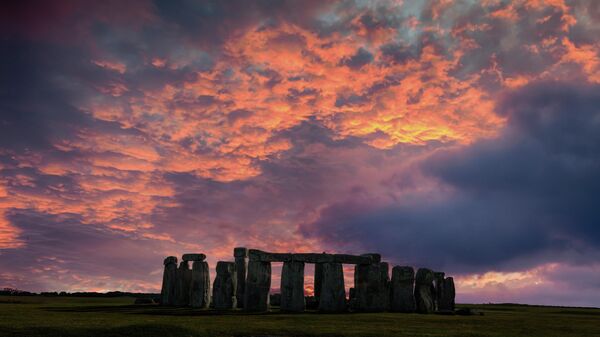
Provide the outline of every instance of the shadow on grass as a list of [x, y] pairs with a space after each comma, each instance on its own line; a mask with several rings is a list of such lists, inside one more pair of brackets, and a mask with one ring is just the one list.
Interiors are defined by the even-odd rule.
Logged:
[[0, 335], [8, 337], [17, 336], [39, 336], [43, 337], [48, 336], [75, 337], [85, 336], [88, 337], [100, 336], [107, 337], [141, 337], [156, 336], [167, 337], [194, 336], [198, 334], [192, 330], [172, 325], [144, 324], [146, 325], [134, 325], [122, 327], [106, 328], [97, 328], [61, 327], [46, 327], [0, 328]]

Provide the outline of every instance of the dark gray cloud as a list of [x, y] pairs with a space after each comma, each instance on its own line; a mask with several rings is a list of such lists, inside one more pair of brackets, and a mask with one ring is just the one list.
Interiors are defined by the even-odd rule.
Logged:
[[353, 69], [359, 69], [368, 64], [373, 62], [374, 58], [373, 54], [366, 49], [362, 47], [360, 47], [353, 56], [345, 57], [339, 63]]
[[[480, 271], [492, 268], [518, 268], [548, 260], [565, 258], [592, 261], [597, 254], [584, 255], [600, 250], [600, 231], [597, 225], [600, 219], [595, 200], [600, 191], [600, 124], [600, 87], [593, 85], [577, 86], [553, 83], [546, 83], [526, 87], [503, 98], [497, 113], [508, 118], [508, 125], [497, 139], [482, 141], [468, 147], [450, 151], [439, 151], [420, 164], [421, 170], [441, 184], [430, 193], [413, 195], [408, 201], [381, 206], [367, 198], [350, 198], [333, 204], [323, 210], [318, 221], [300, 226], [302, 234], [339, 246], [356, 246], [372, 250], [381, 250], [392, 259], [460, 271]], [[535, 261], [528, 260], [535, 255]]]

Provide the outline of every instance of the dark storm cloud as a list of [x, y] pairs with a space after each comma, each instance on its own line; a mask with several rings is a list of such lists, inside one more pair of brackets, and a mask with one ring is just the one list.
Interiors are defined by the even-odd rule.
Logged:
[[[368, 199], [348, 199], [325, 208], [316, 222], [301, 226], [301, 233], [340, 245], [356, 244], [370, 250], [379, 249], [398, 260], [455, 270], [472, 271], [523, 266], [529, 257], [538, 256], [534, 263], [575, 252], [597, 252], [600, 248], [600, 214], [595, 203], [600, 190], [600, 103], [600, 87], [594, 85], [580, 86], [546, 83], [526, 87], [504, 98], [498, 109], [499, 114], [508, 118], [508, 125], [498, 139], [479, 142], [467, 148], [451, 151], [440, 151], [420, 164], [423, 172], [439, 181], [438, 191], [414, 196], [408, 201], [383, 207]], [[597, 254], [589, 254], [588, 262], [592, 261]], [[573, 258], [587, 260], [578, 253]]]

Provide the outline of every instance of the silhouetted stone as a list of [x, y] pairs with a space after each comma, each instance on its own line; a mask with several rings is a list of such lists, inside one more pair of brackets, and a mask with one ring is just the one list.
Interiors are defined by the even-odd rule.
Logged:
[[235, 262], [230, 262], [218, 261], [216, 269], [216, 277], [213, 286], [213, 300], [214, 308], [220, 310], [236, 308], [236, 286], [237, 280]]
[[161, 299], [160, 301], [161, 305], [175, 305], [176, 299], [177, 275], [177, 258], [173, 256], [168, 256], [164, 261], [164, 268], [162, 285], [161, 290]]
[[397, 312], [414, 312], [416, 309], [414, 293], [414, 286], [415, 276], [414, 269], [409, 266], [397, 266], [392, 269], [391, 290], [391, 297], [390, 310]]
[[455, 305], [455, 287], [454, 282], [452, 277], [446, 277], [443, 282], [443, 292], [440, 297], [438, 301], [438, 311], [454, 311]]
[[195, 308], [208, 308], [210, 304], [210, 273], [208, 263], [204, 261], [194, 261], [192, 267], [191, 295], [191, 306]]
[[236, 293], [237, 307], [239, 308], [243, 308], [244, 302], [244, 296], [246, 279], [248, 260], [248, 249], [243, 247], [235, 247], [234, 250], [234, 256], [236, 265], [237, 285]]
[[435, 311], [435, 303], [434, 299], [435, 295], [434, 293], [435, 289], [433, 286], [434, 274], [431, 270], [424, 268], [419, 268], [416, 275], [415, 286], [415, 299], [417, 312], [422, 313], [431, 313]]
[[206, 259], [206, 255], [204, 254], [196, 253], [198, 254], [194, 254], [188, 253], [190, 254], [183, 254], [182, 259], [184, 261], [203, 261]]
[[271, 266], [270, 262], [254, 261], [250, 260], [248, 264], [248, 269], [247, 273], [246, 286], [244, 296], [244, 310], [248, 311], [259, 312], [267, 311], [269, 307], [269, 293], [271, 282]]
[[188, 261], [181, 261], [178, 269], [177, 270], [177, 275], [176, 300], [175, 305], [180, 306], [190, 306], [192, 272], [189, 268]]
[[282, 297], [280, 293], [269, 294], [269, 304], [272, 308], [273, 306], [277, 307], [281, 306], [281, 301]]
[[435, 290], [434, 291], [434, 295], [435, 309], [439, 311], [439, 302], [444, 292], [444, 279], [445, 273], [441, 272], [434, 272], [434, 282], [433, 282]]
[[316, 263], [314, 269], [314, 285], [313, 283], [315, 301], [318, 303], [320, 296], [322, 287], [323, 271], [323, 267], [322, 263]]
[[381, 254], [375, 253], [369, 253], [365, 254], [361, 254], [360, 256], [365, 257], [369, 257], [372, 259], [371, 263], [373, 264], [382, 262], [381, 261]]
[[305, 297], [306, 309], [309, 310], [317, 310], [318, 308], [318, 303], [315, 297], [313, 296], [307, 296]]
[[299, 262], [293, 261], [291, 262], [284, 262], [282, 270], [281, 283], [281, 310], [291, 312], [301, 312], [305, 310], [304, 287], [304, 262]]
[[275, 262], [288, 262], [293, 261], [309, 263], [334, 263], [357, 264], [371, 264], [376, 259], [372, 255], [364, 256], [360, 256], [344, 254], [309, 253], [272, 253], [254, 249], [249, 249], [249, 257], [250, 261]]
[[358, 311], [375, 312], [379, 312], [387, 310], [389, 306], [389, 275], [388, 271], [389, 267], [387, 263], [381, 262], [368, 265], [355, 265], [354, 282], [355, 296], [354, 309]]
[[344, 282], [342, 263], [323, 263], [322, 268], [323, 275], [322, 276], [322, 285], [319, 303], [319, 311], [326, 312], [341, 312], [346, 311], [346, 304]]

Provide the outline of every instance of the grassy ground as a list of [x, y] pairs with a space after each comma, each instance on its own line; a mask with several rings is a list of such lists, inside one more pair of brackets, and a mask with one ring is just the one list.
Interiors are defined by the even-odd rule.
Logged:
[[276, 312], [259, 315], [244, 314], [240, 312], [228, 313], [217, 313], [213, 311], [162, 308], [154, 305], [132, 305], [133, 298], [6, 297], [0, 297], [0, 336], [184, 336], [464, 336], [528, 336], [600, 336], [600, 309], [567, 308], [505, 305], [485, 305], [469, 306], [484, 312], [485, 316], [451, 316], [385, 313], [363, 314], [280, 314]]

